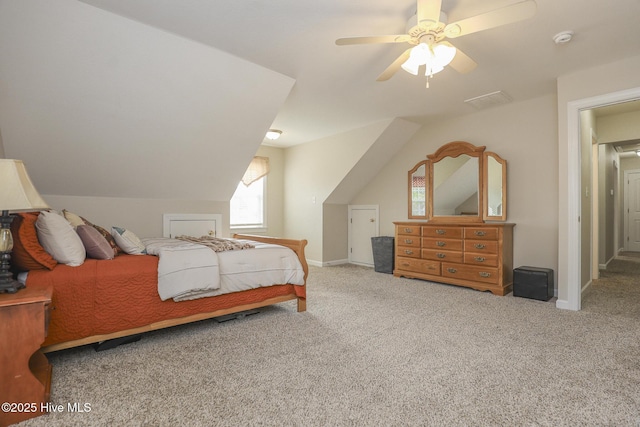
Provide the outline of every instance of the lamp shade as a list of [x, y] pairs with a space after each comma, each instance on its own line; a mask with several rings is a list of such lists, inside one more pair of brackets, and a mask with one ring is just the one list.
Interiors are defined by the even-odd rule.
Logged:
[[7, 159], [0, 159], [0, 210], [4, 211], [13, 210], [35, 210], [46, 209], [49, 207], [39, 194], [35, 188], [29, 177], [23, 162], [21, 160]]

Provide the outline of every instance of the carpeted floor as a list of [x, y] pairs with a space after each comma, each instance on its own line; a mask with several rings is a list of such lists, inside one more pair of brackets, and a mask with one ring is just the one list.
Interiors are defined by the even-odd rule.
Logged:
[[[584, 299], [582, 312], [558, 310], [553, 303], [506, 296], [500, 297], [463, 288], [400, 278], [351, 265], [311, 269], [308, 285], [308, 312], [296, 313], [294, 301], [263, 309], [259, 314], [223, 323], [207, 321], [147, 334], [141, 341], [97, 354], [89, 347], [50, 354], [54, 369], [51, 401], [55, 404], [89, 403], [91, 411], [52, 413], [20, 424], [26, 426], [459, 426], [640, 426], [640, 304], [636, 266], [621, 261], [612, 265]], [[636, 276], [631, 276], [618, 273], [631, 270]]]

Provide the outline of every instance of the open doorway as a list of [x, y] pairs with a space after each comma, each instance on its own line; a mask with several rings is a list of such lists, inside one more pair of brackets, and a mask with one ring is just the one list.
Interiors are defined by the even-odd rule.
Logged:
[[591, 231], [584, 237], [581, 228], [581, 210], [583, 203], [581, 196], [583, 192], [581, 166], [581, 154], [582, 150], [580, 142], [581, 128], [580, 117], [581, 111], [631, 101], [640, 100], [640, 88], [634, 88], [628, 90], [572, 101], [567, 104], [567, 155], [566, 159], [567, 183], [567, 197], [566, 216], [563, 221], [566, 227], [566, 269], [562, 279], [566, 280], [566, 299], [559, 299], [556, 304], [560, 308], [574, 310], [580, 310], [581, 306], [583, 286], [581, 278], [583, 248], [582, 243], [584, 238], [588, 239], [589, 243], [586, 247], [590, 249], [590, 237]]
[[[635, 283], [640, 260], [640, 158], [637, 154], [640, 150], [640, 101], [628, 101], [581, 111], [581, 127], [583, 147], [591, 143], [592, 151], [590, 177], [582, 177], [583, 197], [585, 192], [585, 182], [590, 182], [593, 196], [590, 203], [591, 215], [584, 215], [586, 207], [583, 202], [582, 211], [584, 217], [590, 218], [591, 224], [590, 248], [583, 245], [581, 260], [590, 262], [590, 268], [582, 264], [581, 274], [590, 276], [581, 276], [582, 289], [589, 289], [588, 296], [596, 287], [595, 292], [601, 294], [597, 299], [601, 305], [606, 295], [605, 290], [610, 290], [626, 282]], [[590, 141], [585, 140], [589, 135], [584, 135], [588, 129], [590, 135]], [[593, 303], [595, 299], [589, 298], [589, 303]], [[585, 236], [584, 227], [581, 235]], [[623, 292], [618, 288], [617, 293]]]

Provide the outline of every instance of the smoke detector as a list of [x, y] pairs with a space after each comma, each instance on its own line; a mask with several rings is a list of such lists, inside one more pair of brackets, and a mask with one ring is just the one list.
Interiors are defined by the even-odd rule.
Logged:
[[567, 43], [571, 41], [574, 34], [574, 32], [572, 31], [563, 31], [553, 36], [553, 39], [556, 44], [563, 44]]

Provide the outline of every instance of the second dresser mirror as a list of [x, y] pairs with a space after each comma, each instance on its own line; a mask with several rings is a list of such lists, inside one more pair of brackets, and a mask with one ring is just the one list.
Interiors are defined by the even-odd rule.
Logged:
[[495, 153], [485, 152], [485, 146], [475, 146], [466, 142], [459, 141], [446, 144], [422, 161], [409, 171], [409, 219], [424, 219], [440, 222], [481, 222], [485, 220], [506, 220], [506, 161]]
[[495, 153], [489, 152], [485, 152], [485, 180], [486, 186], [484, 206], [485, 206], [484, 215], [484, 220], [506, 220], [506, 161]]

